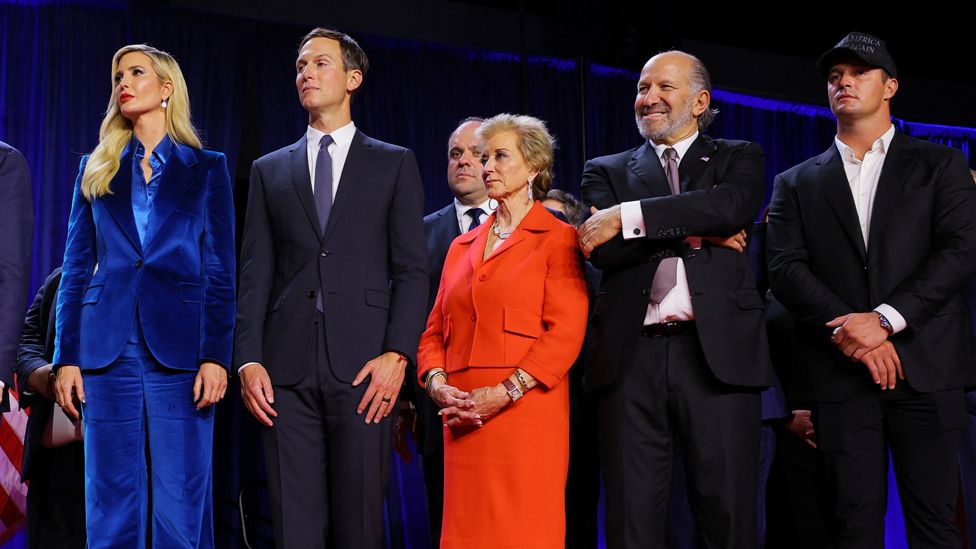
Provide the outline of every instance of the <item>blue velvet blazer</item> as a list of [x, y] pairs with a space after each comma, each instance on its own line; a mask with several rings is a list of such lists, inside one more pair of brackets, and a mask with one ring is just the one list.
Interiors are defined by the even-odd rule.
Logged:
[[173, 153], [164, 168], [143, 246], [135, 225], [131, 199], [132, 155], [131, 147], [121, 158], [119, 170], [110, 184], [111, 193], [88, 202], [79, 189], [87, 157], [83, 158], [75, 186], [63, 265], [63, 274], [57, 305], [56, 365], [79, 365], [83, 371], [108, 366], [121, 354], [137, 319], [151, 354], [167, 368], [196, 371], [204, 360], [230, 367], [236, 304], [233, 194], [224, 154], [196, 149], [174, 142]]

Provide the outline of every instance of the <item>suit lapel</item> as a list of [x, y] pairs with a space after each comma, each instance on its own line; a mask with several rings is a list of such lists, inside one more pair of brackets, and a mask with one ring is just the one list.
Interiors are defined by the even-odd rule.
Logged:
[[916, 161], [918, 149], [900, 133], [896, 132], [889, 146], [878, 182], [872, 209], [868, 236], [869, 242], [868, 251], [883, 236], [885, 227], [891, 216], [894, 200], [901, 191], [905, 181], [904, 175], [909, 173], [911, 165]]
[[107, 194], [97, 199], [102, 201], [133, 247], [141, 252], [142, 247], [135, 224], [132, 206], [132, 174], [133, 152], [131, 146], [120, 160], [119, 169], [110, 184], [111, 194]]
[[453, 240], [460, 235], [460, 231], [456, 214], [456, 208], [453, 202], [450, 205], [442, 209], [437, 212], [437, 218], [433, 223], [433, 229], [436, 233], [435, 238], [438, 248], [442, 249], [446, 252]]
[[701, 182], [690, 189], [691, 183], [698, 180], [698, 176], [707, 166], [710, 158], [714, 153], [717, 147], [713, 140], [701, 134], [694, 141], [679, 164], [679, 187], [681, 192], [685, 192], [689, 190], [696, 190], [704, 186]]
[[820, 174], [817, 179], [823, 182], [821, 189], [838, 218], [841, 226], [860, 254], [862, 259], [866, 259], [866, 250], [859, 224], [859, 220], [842, 160], [835, 144], [832, 144], [829, 149], [819, 156], [816, 163], [819, 167]]
[[628, 167], [639, 179], [643, 183], [644, 189], [633, 187], [628, 190], [632, 197], [642, 197], [647, 196], [648, 192], [653, 196], [666, 196], [671, 194], [670, 188], [659, 158], [650, 143], [646, 143], [637, 149], [628, 163]]
[[315, 234], [321, 239], [321, 234], [316, 207], [312, 190], [312, 184], [309, 173], [306, 136], [303, 135], [301, 139], [292, 146], [288, 153], [288, 165], [291, 181], [294, 186], [309, 222], [312, 226]]
[[153, 202], [145, 237], [146, 247], [148, 249], [156, 236], [186, 191], [197, 183], [194, 167], [197, 163], [197, 158], [190, 147], [180, 145], [174, 141], [170, 159], [165, 167], [159, 183], [158, 192]]
[[358, 183], [364, 179], [367, 164], [372, 147], [364, 134], [357, 130], [352, 141], [340, 176], [340, 180], [335, 183], [338, 187], [322, 242], [326, 242], [345, 211], [350, 200], [350, 196]]

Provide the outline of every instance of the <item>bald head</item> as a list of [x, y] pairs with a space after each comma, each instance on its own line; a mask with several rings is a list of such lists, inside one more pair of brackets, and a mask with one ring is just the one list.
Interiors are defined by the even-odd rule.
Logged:
[[473, 206], [479, 205], [487, 199], [485, 187], [481, 177], [482, 171], [480, 141], [476, 135], [476, 131], [482, 124], [482, 119], [473, 117], [464, 120], [451, 134], [448, 144], [448, 160], [447, 175], [448, 183], [455, 197], [464, 205]]

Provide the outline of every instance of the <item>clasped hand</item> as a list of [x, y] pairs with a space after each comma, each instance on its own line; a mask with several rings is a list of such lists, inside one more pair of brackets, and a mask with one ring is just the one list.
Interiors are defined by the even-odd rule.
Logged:
[[468, 393], [446, 383], [440, 383], [432, 388], [431, 397], [440, 408], [439, 415], [445, 418], [445, 425], [451, 427], [470, 425], [480, 427], [484, 421], [497, 413], [511, 402], [506, 390], [501, 384], [493, 386], [479, 387]]
[[836, 318], [828, 322], [826, 326], [834, 329], [831, 340], [843, 354], [853, 361], [863, 363], [868, 370], [873, 380], [882, 390], [895, 388], [897, 379], [905, 380], [901, 363], [895, 348], [888, 339], [888, 332], [881, 325], [877, 312], [866, 312], [864, 313], [851, 313]]

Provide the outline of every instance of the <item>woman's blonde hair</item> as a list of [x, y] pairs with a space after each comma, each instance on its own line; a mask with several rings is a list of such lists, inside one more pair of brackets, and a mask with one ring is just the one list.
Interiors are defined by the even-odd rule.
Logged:
[[203, 147], [191, 120], [189, 98], [185, 81], [177, 62], [170, 54], [144, 44], [122, 46], [113, 57], [111, 74], [113, 87], [106, 113], [100, 128], [98, 144], [88, 159], [82, 179], [81, 190], [88, 201], [111, 193], [110, 182], [119, 169], [121, 153], [131, 139], [133, 130], [132, 122], [122, 115], [114, 90], [115, 83], [114, 79], [121, 58], [128, 53], [139, 52], [148, 56], [161, 84], [170, 81], [174, 87], [165, 108], [166, 132], [173, 141], [197, 148]]
[[483, 121], [476, 134], [481, 140], [486, 141], [499, 133], [510, 132], [515, 134], [518, 148], [525, 161], [531, 169], [538, 171], [538, 175], [531, 183], [531, 189], [534, 200], [544, 200], [552, 185], [553, 175], [552, 171], [555, 145], [555, 140], [549, 132], [544, 121], [528, 115], [518, 115], [502, 113]]

